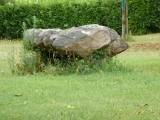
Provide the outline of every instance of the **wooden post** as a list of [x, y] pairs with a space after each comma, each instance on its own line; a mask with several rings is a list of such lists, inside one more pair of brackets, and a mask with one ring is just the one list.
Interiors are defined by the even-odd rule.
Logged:
[[128, 0], [126, 0], [126, 33], [128, 36], [129, 32], [128, 21]]
[[126, 15], [125, 10], [125, 0], [122, 0], [122, 39], [125, 40], [125, 31], [126, 27], [125, 29], [126, 24], [126, 20], [125, 13]]

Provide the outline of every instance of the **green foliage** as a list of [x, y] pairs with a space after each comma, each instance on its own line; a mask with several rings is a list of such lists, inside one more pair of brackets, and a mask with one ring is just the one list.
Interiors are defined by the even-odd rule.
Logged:
[[0, 5], [4, 5], [8, 3], [14, 3], [16, 1], [14, 0], [0, 0]]
[[129, 1], [129, 26], [132, 31], [133, 34], [142, 34], [151, 33], [160, 32], [160, 1], [158, 0], [131, 0], [133, 1]]
[[[65, 75], [77, 73], [75, 74], [82, 74], [84, 75], [102, 71], [109, 72], [125, 71], [129, 69], [127, 69], [117, 61], [106, 54], [107, 53], [106, 50], [108, 49], [101, 49], [96, 51], [92, 54], [93, 55], [83, 58], [81, 58], [77, 56], [70, 54], [66, 56], [59, 56], [58, 57], [57, 52], [54, 51], [49, 57], [43, 55], [45, 54], [41, 54], [40, 58], [41, 60], [41, 64], [45, 65], [43, 68], [43, 72], [51, 74]], [[51, 57], [52, 56], [54, 57]]]
[[8, 64], [9, 62], [9, 67], [11, 71], [11, 72], [13, 75], [16, 71], [16, 67], [15, 69], [16, 64], [15, 66], [16, 62], [15, 64], [15, 58], [14, 54], [15, 54], [14, 48], [12, 48], [12, 51], [9, 55]]
[[0, 24], [0, 33], [1, 37], [6, 38], [22, 38], [22, 31], [23, 33], [22, 27], [22, 23], [25, 22], [28, 29], [29, 28], [33, 28], [33, 16], [36, 16], [36, 28], [63, 28], [61, 29], [69, 28], [74, 26], [78, 26], [88, 24], [93, 24], [95, 23], [113, 28], [120, 33], [121, 25], [121, 18], [120, 14], [121, 14], [120, 2], [113, 2], [110, 4], [107, 2], [102, 1], [104, 0], [100, 0], [96, 2], [72, 3], [68, 2], [61, 4], [63, 3], [57, 3], [46, 6], [44, 6], [37, 4], [16, 5], [7, 5], [1, 8], [0, 13], [0, 19], [2, 24]]
[[[41, 29], [50, 28], [60, 28], [64, 29], [69, 28], [75, 26], [79, 26], [89, 24], [98, 24], [110, 27], [116, 30], [121, 35], [121, 0], [107, 0], [109, 1], [101, 0], [90, 0], [86, 2], [73, 2], [65, 0], [60, 2], [51, 1], [47, 4], [40, 3], [36, 3], [34, 0], [32, 3], [10, 4], [0, 7], [0, 34], [2, 38], [10, 38], [14, 39], [18, 38], [22, 38], [22, 23], [25, 21], [27, 28], [33, 28], [33, 16], [37, 17], [36, 18], [36, 28], [43, 28]], [[159, 20], [160, 12], [160, 0], [133, 0], [129, 2], [129, 28], [132, 32], [132, 34], [142, 34], [160, 32], [160, 18]]]
[[[82, 74], [84, 75], [93, 73], [98, 72], [105, 72], [103, 71], [109, 72], [126, 71], [127, 69], [117, 61], [113, 59], [105, 53], [109, 53], [107, 51], [107, 49], [101, 49], [96, 51], [90, 56], [83, 58], [76, 56], [73, 54], [68, 54], [64, 56], [58, 56], [57, 52], [56, 51], [51, 49], [49, 54], [47, 51], [43, 51], [38, 49], [34, 50], [37, 52], [32, 51], [33, 49], [28, 50], [28, 47], [24, 47], [20, 57], [20, 63], [16, 64], [15, 72], [21, 75], [32, 74], [39, 72], [42, 72], [47, 74], [58, 75], [67, 75], [76, 73], [77, 74]], [[28, 46], [26, 45], [30, 46], [30, 43], [26, 43], [23, 45]]]
[[42, 62], [40, 53], [38, 52], [33, 51], [33, 46], [28, 42], [27, 42], [24, 40], [22, 49], [21, 50], [19, 54], [19, 62], [16, 61], [15, 58], [16, 60], [15, 54], [18, 54], [16, 53], [15, 53], [14, 49], [13, 49], [11, 54], [9, 54], [10, 58], [9, 56], [9, 66], [12, 74], [24, 75], [29, 74], [36, 74], [34, 73], [43, 71], [43, 62]]
[[16, 70], [17, 70], [16, 72], [21, 75], [32, 74], [36, 73], [34, 72], [39, 72], [43, 70], [42, 63], [41, 65], [41, 60], [38, 54], [32, 51], [26, 51], [22, 53], [20, 57], [21, 59], [20, 58], [20, 63], [16, 64]]

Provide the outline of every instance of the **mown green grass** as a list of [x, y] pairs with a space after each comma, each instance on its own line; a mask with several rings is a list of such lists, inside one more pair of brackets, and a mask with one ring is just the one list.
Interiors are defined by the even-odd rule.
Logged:
[[150, 34], [139, 36], [132, 36], [132, 37], [136, 42], [137, 44], [137, 42], [139, 43], [143, 42], [141, 43], [153, 43], [158, 42], [159, 44], [160, 40], [160, 34], [158, 33], [156, 34]]
[[[9, 53], [13, 53], [11, 49], [14, 46], [15, 51], [19, 52], [21, 43], [19, 42], [10, 42], [0, 41], [0, 67], [0, 90], [0, 120], [9, 120], [13, 119], [30, 120], [30, 119], [35, 120], [80, 120], [126, 120], [156, 120], [160, 119], [160, 104], [159, 99], [160, 95], [159, 91], [160, 81], [160, 50], [140, 49], [131, 48], [133, 44], [139, 44], [139, 38], [143, 39], [148, 40], [149, 44], [153, 42], [147, 39], [152, 39], [153, 41], [159, 43], [159, 39], [154, 39], [155, 34], [148, 36], [132, 36], [135, 38], [135, 42], [130, 42], [130, 49], [120, 54], [115, 58], [128, 69], [131, 71], [123, 71], [105, 72], [101, 71], [98, 73], [87, 75], [78, 75], [74, 74], [66, 76], [51, 75], [47, 75], [43, 73], [32, 75], [22, 76], [12, 75], [9, 70], [8, 57], [5, 56]], [[160, 33], [155, 35], [160, 36]]]
[[[3, 85], [1, 88], [1, 118], [5, 120], [6, 119], [15, 119], [19, 118], [24, 119], [39, 119], [43, 120], [50, 119], [69, 119], [67, 120], [74, 119], [72, 120], [79, 119], [99, 120], [110, 119], [133, 119], [137, 120], [146, 119], [158, 119], [159, 117], [159, 87], [159, 74], [148, 74], [134, 73], [126, 74], [118, 73], [116, 74], [106, 73], [104, 74], [97, 74], [85, 76], [79, 76], [75, 75], [69, 76], [55, 76], [47, 75], [28, 76], [22, 77], [12, 76], [1, 79], [1, 85]], [[139, 105], [144, 105], [148, 104], [147, 106], [142, 108], [142, 113], [137, 114], [140, 110]], [[22, 94], [22, 96], [17, 97], [14, 95], [20, 95], [18, 94]]]

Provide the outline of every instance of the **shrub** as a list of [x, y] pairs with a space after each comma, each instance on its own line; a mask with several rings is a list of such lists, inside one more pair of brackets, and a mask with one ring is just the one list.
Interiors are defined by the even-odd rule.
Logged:
[[[75, 2], [77, 3], [71, 2], [59, 2], [47, 5], [37, 4], [26, 4], [16, 5], [18, 4], [12, 5], [7, 5], [0, 7], [0, 34], [2, 38], [10, 38], [14, 39], [18, 38], [22, 38], [22, 23], [25, 22], [28, 28], [33, 28], [33, 16], [36, 16], [37, 19], [36, 28], [60, 28], [64, 29], [69, 28], [75, 26], [79, 26], [87, 24], [93, 24], [95, 23], [113, 28], [121, 35], [121, 4], [120, 0], [108, 1], [100, 0], [96, 0], [93, 2]], [[160, 32], [160, 0], [130, 0], [129, 3], [129, 28], [132, 32], [132, 34], [144, 34], [152, 32]]]
[[78, 26], [88, 24], [93, 24], [95, 23], [113, 28], [120, 33], [121, 25], [121, 18], [120, 14], [121, 12], [120, 3], [118, 2], [112, 2], [111, 4], [104, 2], [100, 0], [101, 1], [90, 3], [73, 3], [69, 4], [67, 3], [62, 4], [60, 3], [52, 4], [49, 6], [44, 6], [36, 4], [32, 4], [20, 5], [22, 6], [17, 5], [11, 6], [13, 5], [7, 5], [3, 7], [0, 8], [0, 20], [2, 24], [0, 24], [0, 33], [1, 37], [6, 38], [22, 38], [22, 31], [23, 33], [22, 27], [22, 23], [25, 22], [28, 29], [29, 28], [33, 28], [33, 16], [36, 16], [37, 20], [36, 27], [39, 28], [61, 28], [63, 29], [75, 26]]
[[129, 26], [132, 31], [133, 34], [142, 34], [151, 33], [160, 32], [160, 1], [158, 0], [131, 0], [133, 1], [129, 1]]

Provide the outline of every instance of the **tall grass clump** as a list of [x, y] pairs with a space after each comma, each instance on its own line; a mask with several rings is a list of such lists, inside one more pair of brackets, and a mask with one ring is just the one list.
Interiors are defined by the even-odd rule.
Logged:
[[[36, 51], [31, 50], [27, 50], [23, 48], [20, 55], [20, 63], [15, 64], [10, 64], [12, 72], [12, 73], [16, 73], [20, 75], [33, 74], [40, 72], [45, 73], [43, 74], [62, 75], [77, 74], [81, 75], [85, 75], [97, 72], [113, 72], [111, 73], [122, 72], [127, 71], [126, 67], [122, 64], [115, 58], [111, 58], [111, 57], [105, 54], [107, 53], [103, 51], [105, 50], [98, 50], [96, 51], [90, 56], [83, 58], [73, 55], [60, 56], [56, 57], [58, 55], [56, 51], [55, 51], [48, 56], [46, 53], [40, 50], [34, 50]], [[15, 59], [12, 57], [13, 58], [12, 61]]]
[[82, 58], [73, 54], [67, 54], [64, 56], [59, 56], [57, 51], [56, 51], [52, 49], [49, 51], [53, 51], [51, 53], [45, 52], [41, 50], [35, 50], [31, 49], [33, 50], [24, 50], [22, 55], [21, 58], [21, 64], [18, 64], [18, 70], [20, 74], [33, 74], [37, 72], [42, 72], [46, 74], [58, 75], [62, 75], [77, 74], [84, 75], [93, 73], [98, 72], [115, 72], [124, 71], [125, 69], [125, 67], [115, 59], [111, 58], [110, 56], [105, 53], [107, 53], [107, 49], [101, 49], [96, 51], [91, 55], [87, 57]]
[[[73, 55], [62, 56], [58, 57], [51, 57], [53, 58], [48, 57], [47, 59], [47, 63], [43, 61], [43, 64], [45, 64], [45, 66], [43, 70], [43, 72], [47, 74], [62, 75], [77, 74], [84, 75], [93, 73], [98, 72], [116, 72], [124, 70], [125, 67], [121, 64], [115, 59], [111, 58], [110, 56], [106, 56], [102, 55], [103, 54], [102, 50], [97, 50], [96, 52], [95, 52], [90, 56], [83, 58]], [[57, 56], [57, 52], [54, 52], [52, 56]], [[100, 56], [99, 52], [101, 51], [102, 54]], [[41, 57], [41, 60], [44, 59], [42, 55]]]
[[[40, 54], [37, 52], [33, 50], [33, 41], [34, 39], [35, 37], [33, 33], [32, 40], [32, 41], [28, 41], [27, 39], [23, 38], [23, 45], [22, 45], [23, 47], [22, 48], [19, 56], [20, 60], [19, 61], [21, 62], [17, 63], [16, 63], [15, 67], [14, 65], [17, 74], [23, 75], [28, 74], [34, 74], [34, 73], [42, 71], [41, 65]], [[33, 16], [33, 24], [34, 22], [33, 26], [34, 30], [36, 27], [36, 18], [37, 17]], [[23, 31], [27, 30], [25, 29], [27, 28], [25, 23], [23, 21]]]
[[12, 48], [12, 52], [10, 53], [9, 54], [9, 58], [8, 56], [9, 60], [8, 58], [9, 67], [11, 71], [12, 75], [13, 74], [16, 72], [15, 65], [16, 65], [15, 60], [15, 55], [14, 57], [15, 53], [14, 48]]

